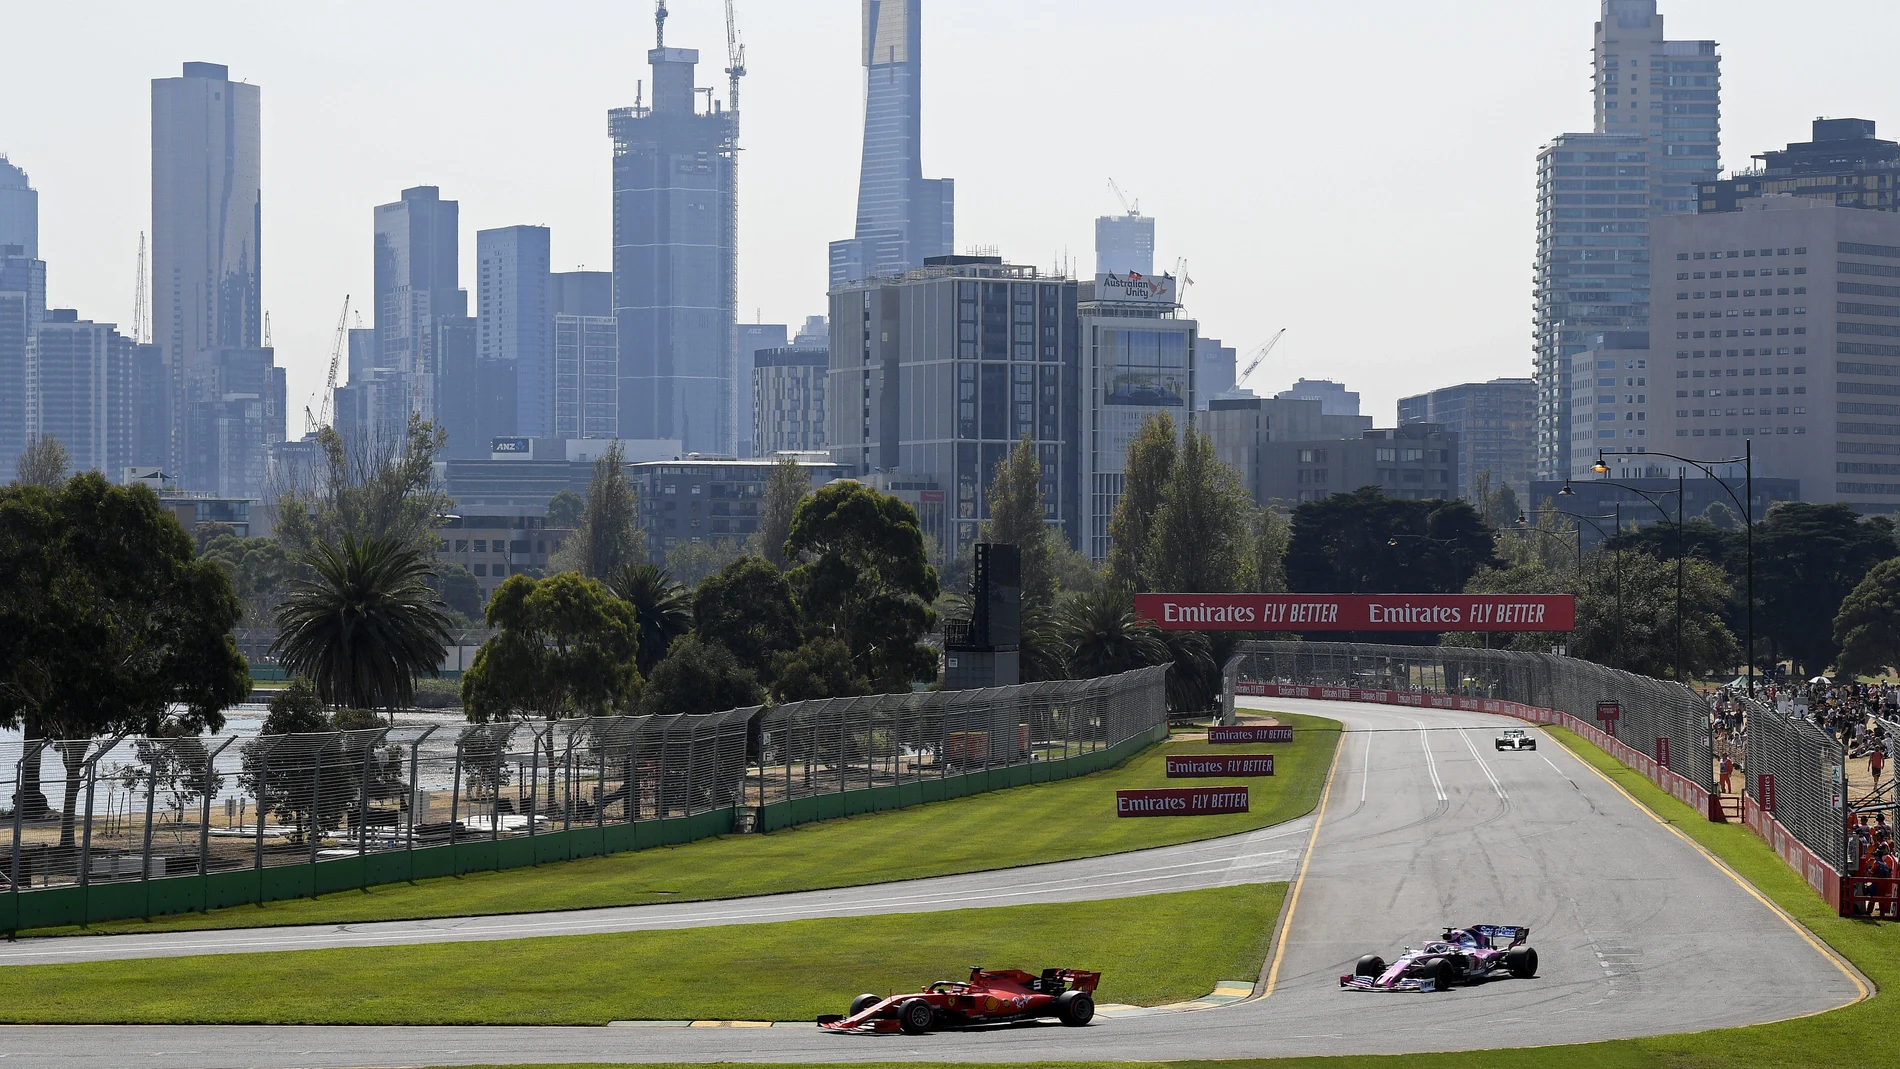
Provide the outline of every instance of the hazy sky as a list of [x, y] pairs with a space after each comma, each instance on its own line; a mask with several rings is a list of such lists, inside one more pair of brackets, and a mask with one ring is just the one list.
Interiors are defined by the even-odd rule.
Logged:
[[[925, 0], [925, 175], [957, 180], [957, 246], [994, 245], [1012, 261], [1092, 270], [1092, 217], [1119, 209], [1107, 185], [1111, 176], [1158, 221], [1158, 267], [1189, 260], [1188, 307], [1209, 334], [1247, 350], [1291, 328], [1251, 386], [1268, 393], [1301, 376], [1338, 378], [1363, 394], [1365, 411], [1389, 426], [1398, 396], [1450, 383], [1529, 373], [1535, 152], [1551, 135], [1590, 126], [1589, 52], [1598, 0]], [[411, 185], [434, 184], [461, 203], [464, 287], [471, 285], [476, 229], [525, 223], [551, 226], [556, 267], [610, 268], [608, 108], [632, 104], [653, 36], [649, 2], [127, 2], [0, 0], [8, 67], [0, 102], [0, 146], [41, 191], [41, 256], [48, 261], [49, 301], [101, 321], [130, 321], [139, 231], [149, 229], [149, 79], [178, 75], [182, 61], [213, 61], [263, 88], [263, 292], [296, 413], [320, 386], [344, 294], [369, 315], [371, 209]], [[750, 73], [742, 89], [740, 319], [795, 323], [824, 309], [826, 242], [852, 235], [862, 111], [858, 0], [736, 0]], [[1872, 117], [1900, 137], [1891, 59], [1900, 6], [1838, 0], [1662, 0], [1670, 37], [1718, 39], [1724, 59], [1724, 165], [1806, 136], [1815, 115]], [[700, 85], [725, 85], [723, 6], [713, 0], [670, 0], [669, 45], [701, 49]]]

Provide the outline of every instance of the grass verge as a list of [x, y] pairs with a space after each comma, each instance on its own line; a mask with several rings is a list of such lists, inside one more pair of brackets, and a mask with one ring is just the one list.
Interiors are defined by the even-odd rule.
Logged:
[[[1222, 836], [1279, 824], [1315, 808], [1339, 737], [1338, 721], [1280, 713], [1280, 720], [1297, 728], [1295, 742], [1271, 747], [1277, 758], [1275, 778], [1253, 780], [1252, 812], [1176, 820], [1112, 820], [1114, 790], [1167, 786], [1165, 755], [1208, 752], [1205, 742], [1167, 742], [1143, 752], [1117, 768], [1082, 777], [793, 828], [764, 835], [731, 836], [672, 847], [341, 892], [312, 898], [92, 926], [84, 931], [104, 933], [192, 930], [522, 913], [726, 898], [871, 884], [1091, 857]], [[82, 929], [47, 929], [27, 935], [71, 934]]]
[[[1879, 1067], [1900, 1065], [1890, 1040], [1895, 1022], [1892, 994], [1877, 995], [1840, 1011], [1771, 1024], [1642, 1039], [1567, 1046], [1414, 1055], [1144, 1063], [1159, 1069], [1247, 1069], [1253, 1065], [1278, 1069], [1795, 1069], [1825, 1066]], [[1551, 734], [1667, 822], [1709, 851], [1852, 963], [1883, 992], [1900, 984], [1900, 926], [1839, 917], [1764, 843], [1741, 825], [1714, 824], [1575, 734], [1558, 727], [1545, 728]], [[1131, 1064], [1129, 1063], [1041, 1063], [1033, 1069], [1086, 1069]], [[572, 1064], [533, 1069], [605, 1069], [609, 1067]], [[525, 1066], [490, 1066], [477, 1069], [530, 1069]], [[925, 1063], [888, 1063], [914, 1069]], [[1032, 1069], [1025, 1064], [988, 1069]], [[873, 1069], [868, 1062], [849, 1069]], [[823, 1069], [810, 1064], [797, 1069]]]
[[1158, 1005], [1205, 995], [1220, 979], [1258, 976], [1287, 884], [1277, 883], [1113, 900], [605, 935], [22, 967], [0, 972], [0, 1023], [59, 1023], [418, 1025], [601, 1025], [611, 1020], [660, 1019], [809, 1020], [820, 1013], [841, 1012], [858, 992], [916, 989], [939, 978], [962, 979], [970, 963], [1037, 969], [1050, 966], [1095, 969], [1104, 974], [1099, 1001]]

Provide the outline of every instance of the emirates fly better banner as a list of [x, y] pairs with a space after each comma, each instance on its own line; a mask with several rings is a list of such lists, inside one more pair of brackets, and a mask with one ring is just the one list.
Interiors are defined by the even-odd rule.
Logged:
[[1567, 632], [1575, 628], [1575, 599], [1573, 595], [1303, 594], [1153, 594], [1136, 594], [1136, 613], [1166, 630], [1230, 631]]

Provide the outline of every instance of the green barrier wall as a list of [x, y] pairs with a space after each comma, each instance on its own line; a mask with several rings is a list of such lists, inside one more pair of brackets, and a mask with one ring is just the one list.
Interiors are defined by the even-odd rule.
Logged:
[[[62, 887], [0, 894], [0, 931], [7, 932], [157, 916], [303, 897], [376, 885], [516, 867], [685, 843], [733, 832], [736, 810], [728, 808], [687, 817], [590, 827], [540, 834], [373, 853], [304, 864], [138, 881], [100, 881], [88, 887]], [[789, 800], [762, 806], [757, 827], [770, 831], [823, 820], [906, 807], [1029, 784], [1072, 778], [1112, 768], [1168, 736], [1164, 723], [1113, 746], [1065, 759], [1006, 766], [954, 776]]]

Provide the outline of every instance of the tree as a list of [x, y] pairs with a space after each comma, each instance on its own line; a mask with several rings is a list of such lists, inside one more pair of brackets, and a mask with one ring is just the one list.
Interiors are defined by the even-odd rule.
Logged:
[[747, 555], [701, 582], [693, 595], [694, 632], [707, 641], [719, 643], [732, 652], [741, 664], [761, 680], [770, 680], [774, 656], [799, 646], [799, 611], [790, 585], [779, 569], [761, 557]]
[[[1676, 648], [1676, 565], [1638, 551], [1620, 551], [1601, 546], [1586, 557], [1578, 600], [1578, 623], [1571, 642], [1572, 655], [1639, 674], [1660, 678], [1674, 676]], [[1720, 615], [1733, 592], [1724, 571], [1704, 561], [1689, 559], [1683, 571], [1683, 613], [1682, 640], [1684, 671], [1694, 675], [1705, 675], [1733, 664], [1738, 653], [1738, 645]]]
[[1231, 592], [1242, 588], [1243, 577], [1249, 572], [1253, 553], [1249, 521], [1253, 509], [1250, 496], [1232, 470], [1219, 460], [1210, 437], [1192, 425], [1185, 432], [1148, 535], [1147, 568], [1153, 588], [1186, 593]]
[[17, 482], [56, 490], [64, 481], [72, 463], [66, 450], [54, 435], [32, 437], [18, 458], [16, 466]]
[[[68, 771], [60, 843], [71, 847], [81, 773], [95, 737], [120, 734], [198, 733], [223, 727], [223, 710], [249, 694], [249, 670], [230, 633], [242, 611], [228, 579], [218, 565], [196, 558], [189, 537], [146, 486], [114, 487], [96, 472], [75, 475], [56, 490], [26, 483], [0, 488], [0, 727], [21, 729], [28, 740], [54, 739]], [[44, 815], [38, 768], [28, 761], [15, 799], [25, 815]]]
[[1893, 558], [1876, 565], [1843, 602], [1834, 622], [1834, 637], [1841, 650], [1837, 663], [1838, 671], [1846, 675], [1878, 674], [1889, 668], [1900, 668], [1900, 558]]
[[630, 564], [622, 567], [609, 584], [615, 595], [633, 607], [638, 631], [636, 662], [642, 676], [648, 676], [665, 655], [674, 641], [691, 630], [693, 621], [690, 602], [685, 589], [664, 570], [649, 564]]
[[756, 680], [725, 647], [690, 634], [675, 643], [648, 681], [641, 704], [642, 712], [650, 714], [690, 714], [716, 712], [759, 705], [764, 697]]
[[446, 432], [412, 413], [402, 436], [393, 439], [367, 435], [346, 442], [332, 427], [317, 432], [324, 463], [314, 487], [285, 489], [277, 498], [275, 536], [294, 560], [309, 554], [322, 544], [338, 544], [346, 534], [363, 543], [382, 537], [416, 545], [425, 556], [434, 557], [438, 543], [430, 534], [452, 503], [435, 481], [435, 462], [446, 447]]
[[470, 622], [482, 619], [485, 611], [479, 582], [467, 568], [455, 562], [438, 562], [434, 569], [435, 575], [429, 584], [447, 608]]
[[1809, 675], [1829, 667], [1840, 653], [1833, 625], [1845, 599], [1877, 565], [1894, 555], [1893, 522], [1885, 517], [1861, 518], [1849, 504], [1777, 503], [1755, 529], [1754, 548], [1756, 565], [1757, 627], [1777, 651], [1787, 654]]
[[[1050, 539], [1052, 549], [1052, 568], [1054, 573], [1056, 589], [1061, 593], [1088, 593], [1099, 589], [1103, 581], [1103, 571], [1083, 553], [1069, 544], [1066, 538], [1054, 537]], [[942, 581], [945, 586], [953, 585], [946, 576]]]
[[1022, 599], [1025, 606], [1047, 607], [1053, 604], [1056, 588], [1053, 559], [1055, 538], [1048, 527], [1042, 487], [1042, 468], [1031, 440], [1026, 433], [1005, 458], [997, 462], [986, 499], [991, 518], [981, 526], [979, 538], [985, 542], [1014, 544], [1019, 550]]
[[197, 809], [199, 800], [215, 796], [222, 788], [225, 778], [216, 771], [203, 739], [195, 735], [180, 734], [174, 729], [160, 737], [139, 737], [133, 740], [137, 763], [125, 765], [119, 770], [118, 779], [123, 788], [134, 795], [152, 794], [154, 804], [173, 814], [170, 823], [177, 841], [182, 845], [185, 839], [186, 811]]
[[1474, 574], [1495, 560], [1495, 536], [1467, 502], [1434, 500], [1418, 501], [1387, 498], [1377, 486], [1301, 504], [1294, 512], [1285, 563], [1288, 586], [1293, 591], [1347, 593], [1454, 593], [1462, 590]]
[[1506, 483], [1495, 477], [1490, 469], [1486, 468], [1477, 473], [1473, 481], [1472, 504], [1484, 523], [1494, 528], [1501, 528], [1514, 523], [1522, 511], [1514, 490]]
[[779, 703], [826, 698], [859, 696], [869, 692], [868, 683], [856, 672], [849, 648], [841, 641], [828, 635], [817, 635], [795, 649], [774, 655], [772, 663], [772, 697]]
[[240, 538], [233, 534], [224, 534], [209, 541], [200, 556], [215, 563], [225, 571], [244, 607], [244, 619], [252, 626], [261, 626], [269, 622], [284, 597], [288, 584], [300, 569], [286, 555], [281, 543], [271, 538]]
[[616, 439], [594, 463], [589, 490], [577, 526], [550, 561], [551, 571], [578, 571], [589, 578], [606, 579], [628, 565], [646, 560], [644, 539], [640, 531], [636, 494], [626, 475], [623, 445]]
[[331, 724], [322, 698], [315, 686], [307, 677], [295, 676], [287, 686], [271, 697], [267, 704], [267, 715], [259, 730], [260, 736], [270, 736], [331, 731]]
[[877, 692], [903, 692], [913, 680], [935, 675], [936, 653], [918, 642], [935, 624], [931, 604], [940, 592], [936, 574], [927, 559], [915, 511], [906, 503], [856, 482], [839, 481], [826, 486], [799, 505], [787, 545], [790, 556], [802, 562], [787, 576], [811, 622], [847, 643], [858, 670]]
[[276, 613], [279, 634], [271, 648], [287, 672], [310, 676], [324, 700], [332, 706], [394, 710], [411, 704], [417, 675], [437, 675], [449, 641], [449, 622], [440, 599], [427, 583], [432, 573], [418, 545], [390, 536], [361, 541], [346, 533], [340, 548], [322, 543], [300, 561], [313, 575], [293, 582], [289, 597]]
[[1091, 678], [1120, 673], [1170, 661], [1171, 654], [1161, 632], [1151, 621], [1136, 617], [1131, 596], [1125, 589], [1109, 585], [1094, 593], [1073, 598], [1063, 607], [1059, 624], [1068, 652], [1068, 665], [1076, 678]]
[[570, 489], [562, 489], [549, 501], [545, 515], [545, 526], [552, 529], [571, 530], [577, 528], [585, 507], [585, 499]]
[[601, 583], [568, 571], [539, 581], [523, 575], [510, 576], [494, 591], [484, 621], [498, 632], [483, 644], [462, 681], [462, 699], [466, 717], [473, 723], [611, 715], [635, 707], [641, 682], [636, 662], [637, 634], [635, 610]]
[[695, 587], [704, 579], [744, 556], [744, 550], [741, 541], [731, 538], [718, 538], [705, 541], [683, 541], [668, 549], [665, 556], [666, 569], [676, 580], [689, 587]]
[[1110, 581], [1133, 590], [1146, 591], [1154, 588], [1147, 581], [1147, 555], [1151, 546], [1150, 527], [1160, 508], [1164, 490], [1170, 479], [1178, 450], [1178, 437], [1174, 421], [1163, 411], [1147, 418], [1132, 438], [1127, 450], [1123, 491], [1109, 525], [1110, 545], [1108, 568]]
[[781, 455], [774, 465], [766, 486], [760, 508], [759, 528], [751, 538], [752, 550], [777, 567], [783, 567], [786, 561], [785, 548], [797, 506], [812, 494], [811, 479], [793, 456]]
[[197, 524], [191, 532], [196, 548], [201, 556], [205, 553], [210, 543], [221, 538], [237, 538], [236, 528], [229, 524], [213, 521], [208, 521]]
[[1287, 591], [1286, 558], [1290, 531], [1287, 519], [1273, 509], [1256, 509], [1251, 518], [1252, 538], [1250, 571], [1255, 591], [1266, 593], [1278, 593]]

